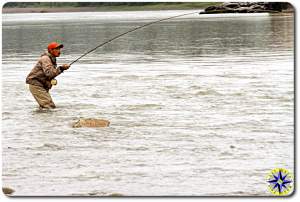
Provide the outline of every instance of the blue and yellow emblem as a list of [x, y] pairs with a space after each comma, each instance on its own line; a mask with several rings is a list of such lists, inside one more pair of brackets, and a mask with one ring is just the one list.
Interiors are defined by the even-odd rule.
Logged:
[[274, 169], [269, 173], [267, 177], [268, 187], [271, 193], [275, 194], [273, 195], [284, 196], [289, 195], [293, 190], [293, 178], [291, 174], [288, 170], [281, 168], [277, 168], [275, 169]]

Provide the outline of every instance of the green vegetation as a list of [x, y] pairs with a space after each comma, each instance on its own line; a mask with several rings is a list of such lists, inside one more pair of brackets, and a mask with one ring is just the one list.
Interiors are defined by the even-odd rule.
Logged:
[[221, 3], [214, 2], [7, 2], [2, 8], [53, 8], [74, 7], [72, 8], [81, 7], [93, 7], [100, 11], [101, 10], [155, 10], [178, 9], [191, 9], [204, 8], [213, 5], [217, 5]]

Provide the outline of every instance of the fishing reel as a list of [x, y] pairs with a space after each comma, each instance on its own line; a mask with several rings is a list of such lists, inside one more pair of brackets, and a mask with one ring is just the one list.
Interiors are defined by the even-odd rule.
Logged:
[[55, 86], [56, 84], [57, 86], [57, 80], [56, 79], [52, 79], [51, 82], [51, 84]]

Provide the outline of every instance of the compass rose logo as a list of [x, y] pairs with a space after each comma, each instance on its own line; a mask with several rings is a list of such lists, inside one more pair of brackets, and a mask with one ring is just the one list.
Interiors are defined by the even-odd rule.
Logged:
[[281, 168], [276, 168], [271, 171], [267, 177], [268, 187], [271, 193], [272, 193], [275, 195], [281, 196], [288, 195], [292, 190], [292, 186], [293, 180], [292, 176], [289, 172], [288, 170]]

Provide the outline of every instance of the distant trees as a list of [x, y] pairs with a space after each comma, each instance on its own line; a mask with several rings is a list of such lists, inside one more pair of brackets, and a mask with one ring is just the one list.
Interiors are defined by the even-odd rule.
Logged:
[[[137, 6], [158, 5], [175, 5], [186, 4], [184, 5], [190, 4], [190, 7], [206, 7], [212, 5], [220, 5], [220, 2], [189, 2], [191, 3], [183, 2], [7, 2], [9, 3], [4, 4], [3, 8], [10, 8], [15, 7], [19, 8], [36, 7], [88, 7], [114, 6]], [[279, 11], [292, 8], [291, 4], [286, 2], [269, 2], [268, 5], [270, 10], [277, 10]]]
[[[87, 7], [110, 6], [119, 6], [123, 5], [130, 6], [136, 6], [151, 5], [160, 4], [164, 4], [166, 3], [156, 2], [8, 2], [3, 6], [4, 8], [15, 7], [25, 8], [28, 7]], [[175, 4], [181, 4], [179, 3], [172, 3]]]

